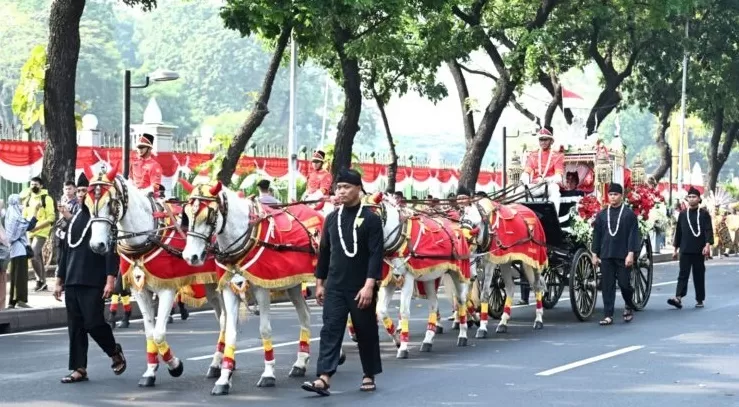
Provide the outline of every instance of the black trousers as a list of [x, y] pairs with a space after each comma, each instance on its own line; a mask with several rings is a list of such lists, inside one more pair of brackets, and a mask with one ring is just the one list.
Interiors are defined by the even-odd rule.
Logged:
[[10, 260], [9, 272], [10, 274], [10, 292], [8, 293], [9, 301], [9, 305], [15, 305], [19, 302], [28, 303], [28, 257], [24, 255], [23, 256], [15, 257]]
[[88, 333], [109, 357], [115, 356], [116, 344], [111, 327], [105, 321], [104, 312], [105, 306], [102, 287], [70, 286], [65, 288], [65, 303], [67, 312], [69, 341], [69, 370], [75, 370], [81, 368], [87, 369], [88, 339]]
[[602, 282], [602, 292], [604, 307], [604, 317], [613, 317], [614, 311], [616, 292], [616, 281], [618, 281], [618, 285], [627, 308], [631, 309], [635, 309], [633, 302], [633, 288], [631, 287], [630, 276], [631, 269], [625, 266], [625, 259], [615, 259], [610, 258], [606, 259], [602, 259], [600, 267]]
[[680, 253], [679, 262], [679, 273], [676, 291], [676, 296], [683, 298], [687, 295], [688, 285], [688, 281], [692, 270], [694, 287], [696, 294], [696, 302], [703, 302], [705, 299], [705, 257], [701, 254], [686, 254]]
[[322, 318], [323, 324], [320, 334], [320, 348], [317, 369], [318, 376], [325, 374], [332, 376], [337, 370], [345, 330], [347, 322], [347, 315], [350, 314], [356, 334], [360, 358], [364, 374], [368, 376], [374, 376], [382, 372], [378, 327], [376, 312], [377, 288], [374, 295], [372, 303], [366, 309], [359, 309], [355, 297], [359, 291], [343, 291], [328, 289], [325, 293]]

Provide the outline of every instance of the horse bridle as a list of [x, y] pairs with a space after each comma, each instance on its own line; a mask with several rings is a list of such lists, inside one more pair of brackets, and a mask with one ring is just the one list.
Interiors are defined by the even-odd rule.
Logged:
[[[128, 204], [128, 190], [122, 177], [118, 175], [111, 181], [98, 180], [91, 182], [88, 188], [88, 195], [91, 205], [88, 205], [91, 213], [90, 223], [102, 222], [110, 225], [111, 229], [109, 237], [109, 242], [111, 246], [118, 240], [126, 237], [118, 237], [118, 222], [126, 215]], [[110, 213], [108, 217], [99, 216], [99, 211], [103, 202], [103, 207], [107, 205]]]
[[[481, 216], [480, 233], [482, 233], [482, 244], [476, 246], [476, 253], [485, 253], [491, 248], [493, 233], [490, 229], [489, 215], [478, 201], [469, 203], [475, 206]], [[474, 229], [474, 225], [468, 220], [463, 217], [460, 221], [460, 226], [465, 229], [471, 230]]]
[[[404, 216], [401, 208], [397, 207], [399, 215], [399, 220], [398, 225], [389, 232], [388, 237], [396, 233], [397, 233], [397, 237], [391, 246], [387, 249], [385, 249], [385, 256], [391, 255], [401, 248], [403, 242], [406, 237], [402, 229], [405, 225], [407, 220], [407, 216]], [[384, 229], [384, 227], [387, 221], [387, 216], [386, 203], [383, 201], [377, 204], [365, 203], [364, 206], [378, 210], [381, 221]]]

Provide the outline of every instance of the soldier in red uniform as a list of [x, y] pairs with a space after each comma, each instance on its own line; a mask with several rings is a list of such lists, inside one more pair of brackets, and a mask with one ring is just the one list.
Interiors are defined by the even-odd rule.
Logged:
[[157, 195], [162, 178], [162, 170], [161, 166], [152, 156], [152, 152], [154, 136], [146, 133], [139, 138], [137, 145], [137, 151], [138, 155], [133, 161], [131, 165], [131, 177], [133, 182], [137, 188], [142, 189], [151, 187], [155, 195]]
[[312, 158], [313, 170], [309, 173], [307, 181], [307, 187], [302, 200], [316, 200], [329, 195], [330, 193], [332, 182], [332, 176], [330, 172], [323, 168], [325, 157], [325, 153], [320, 150], [316, 150], [313, 154]]
[[522, 184], [530, 188], [543, 183], [547, 183], [547, 188], [540, 187], [532, 191], [533, 196], [542, 196], [546, 193], [549, 201], [553, 202], [557, 213], [559, 213], [560, 195], [560, 186], [563, 182], [564, 166], [564, 155], [551, 149], [554, 139], [551, 131], [544, 127], [538, 132], [540, 148], [530, 153], [527, 158], [523, 173], [520, 180]]

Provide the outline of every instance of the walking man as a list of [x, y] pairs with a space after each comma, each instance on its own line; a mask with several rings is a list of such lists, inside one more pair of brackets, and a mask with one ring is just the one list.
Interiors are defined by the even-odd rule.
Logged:
[[28, 219], [34, 216], [37, 218], [38, 222], [34, 228], [29, 229], [28, 234], [33, 254], [31, 264], [36, 275], [36, 284], [35, 291], [46, 291], [48, 287], [46, 282], [45, 263], [43, 256], [43, 248], [51, 232], [51, 227], [55, 221], [54, 200], [48, 195], [48, 191], [44, 187], [43, 182], [40, 177], [32, 177], [30, 184], [30, 192], [26, 191], [23, 197], [24, 201], [23, 216]]
[[[61, 245], [54, 294], [55, 300], [60, 301], [62, 291], [66, 291], [65, 304], [67, 314], [69, 341], [69, 369], [71, 373], [61, 379], [62, 383], [73, 383], [88, 380], [87, 368], [88, 334], [112, 360], [111, 368], [116, 375], [122, 374], [126, 368], [126, 361], [120, 345], [115, 342], [111, 326], [106, 323], [104, 314], [105, 300], [112, 293], [119, 265], [114, 250], [106, 255], [99, 255], [91, 251], [89, 247], [90, 231], [88, 226], [91, 218], [88, 207], [84, 205], [71, 220], [64, 240]], [[68, 216], [68, 207], [61, 206], [62, 216]]]
[[637, 218], [633, 211], [623, 203], [623, 189], [620, 184], [612, 183], [609, 187], [609, 207], [602, 210], [596, 217], [594, 224], [592, 248], [593, 256], [593, 263], [600, 266], [602, 277], [602, 288], [605, 318], [599, 322], [601, 326], [612, 325], [614, 311], [616, 282], [617, 280], [623, 298], [626, 305], [623, 316], [625, 322], [631, 322], [634, 316], [633, 291], [630, 281], [630, 272], [635, 260], [635, 255], [640, 252], [641, 242], [639, 234]]
[[361, 175], [356, 171], [343, 169], [337, 176], [336, 195], [341, 205], [338, 210], [328, 215], [324, 224], [316, 273], [316, 300], [323, 308], [323, 325], [320, 336], [320, 350], [317, 366], [318, 379], [312, 382], [306, 382], [301, 386], [305, 390], [329, 397], [329, 381], [340, 363], [341, 347], [347, 322], [347, 314], [350, 314], [356, 332], [360, 358], [364, 374], [360, 391], [372, 391], [376, 389], [375, 376], [382, 371], [380, 354], [378, 328], [376, 314], [377, 283], [381, 278], [383, 255], [383, 231], [381, 219], [361, 203], [360, 193], [362, 189]]
[[679, 274], [675, 297], [668, 299], [667, 303], [679, 309], [682, 309], [682, 300], [687, 294], [688, 281], [692, 270], [693, 280], [696, 296], [696, 308], [703, 308], [705, 297], [705, 259], [710, 253], [714, 240], [713, 229], [710, 216], [707, 211], [699, 208], [701, 200], [699, 191], [691, 186], [687, 196], [688, 206], [687, 210], [680, 212], [678, 216], [673, 245], [674, 246], [673, 259], [677, 259], [679, 254]]

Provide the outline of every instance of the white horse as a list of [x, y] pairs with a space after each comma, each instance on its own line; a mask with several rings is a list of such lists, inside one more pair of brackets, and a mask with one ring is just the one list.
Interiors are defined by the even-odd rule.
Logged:
[[531, 285], [536, 297], [536, 313], [534, 329], [543, 329], [543, 298], [545, 283], [541, 275], [547, 263], [545, 240], [543, 229], [535, 213], [524, 206], [516, 204], [510, 205], [499, 205], [486, 198], [474, 201], [465, 208], [461, 221], [467, 235], [473, 242], [473, 246], [478, 253], [484, 253], [477, 262], [477, 277], [481, 282], [481, 300], [480, 325], [476, 334], [477, 338], [487, 338], [488, 304], [486, 300], [490, 295], [493, 275], [496, 266], [500, 268], [505, 285], [506, 297], [503, 314], [496, 330], [497, 334], [507, 332], [507, 324], [510, 318], [515, 286], [512, 278], [518, 272], [513, 265], [513, 261], [520, 261], [524, 276]]
[[[421, 282], [428, 300], [429, 312], [427, 329], [421, 348], [423, 352], [430, 351], [437, 331], [438, 319], [438, 302], [436, 282], [447, 273], [453, 283], [448, 289], [457, 303], [461, 323], [457, 346], [467, 346], [467, 330], [465, 301], [468, 295], [469, 283], [459, 272], [450, 272], [450, 268], [456, 268], [452, 263], [469, 262], [468, 253], [457, 253], [468, 257], [461, 260], [451, 258], [452, 252], [437, 248], [446, 247], [450, 250], [457, 250], [458, 239], [465, 239], [441, 221], [425, 217], [414, 217], [409, 220], [408, 214], [402, 215], [399, 207], [394, 204], [391, 197], [377, 205], [383, 213], [386, 261], [390, 268], [390, 274], [384, 281], [378, 297], [378, 315], [398, 348], [396, 358], [408, 358], [410, 304], [417, 282]], [[388, 307], [397, 286], [401, 289], [400, 308], [400, 331], [399, 335], [388, 312]], [[418, 263], [430, 260], [431, 267], [417, 267]], [[441, 251], [451, 256], [447, 259], [442, 259]]]
[[290, 377], [304, 377], [310, 358], [310, 310], [301, 292], [301, 284], [307, 275], [312, 275], [313, 269], [308, 253], [300, 253], [305, 256], [299, 263], [301, 270], [282, 281], [254, 278], [250, 276], [256, 267], [263, 267], [266, 260], [269, 267], [291, 266], [287, 260], [282, 265], [272, 260], [268, 261], [268, 256], [277, 256], [286, 258], [295, 252], [290, 249], [281, 250], [278, 246], [296, 245], [300, 243], [279, 241], [279, 231], [274, 216], [269, 216], [252, 200], [241, 198], [233, 191], [218, 184], [212, 185], [185, 186], [192, 191], [185, 210], [191, 223], [182, 256], [191, 265], [201, 265], [214, 249], [210, 243], [215, 235], [217, 259], [221, 284], [220, 284], [224, 307], [226, 334], [225, 338], [226, 348], [220, 375], [212, 391], [213, 395], [227, 395], [232, 385], [239, 305], [247, 292], [254, 296], [259, 306], [260, 332], [264, 349], [264, 370], [257, 384], [260, 387], [272, 387], [276, 384], [275, 365], [270, 318], [271, 292], [284, 290], [296, 309], [300, 326], [299, 347], [296, 360], [289, 374]]
[[[151, 188], [138, 190], [131, 182], [116, 174], [117, 170], [113, 168], [108, 174], [100, 174], [90, 182], [90, 192], [85, 202], [92, 214], [90, 247], [92, 251], [102, 254], [114, 249], [117, 240], [119, 256], [132, 265], [130, 269], [122, 270], [128, 283], [133, 283], [132, 292], [141, 310], [147, 342], [147, 368], [139, 382], [139, 386], [146, 387], [154, 386], [160, 357], [167, 366], [171, 376], [178, 377], [182, 375], [184, 367], [182, 361], [174, 355], [166, 340], [167, 321], [177, 292], [182, 286], [201, 281], [206, 283], [206, 298], [215, 311], [216, 318], [220, 320], [221, 309], [215, 284], [215, 270], [192, 270], [179, 258], [171, 247], [177, 243], [172, 226], [166, 226], [153, 215], [158, 206], [151, 196]], [[190, 274], [174, 282], [158, 278], [155, 274], [163, 269], [170, 271], [175, 268]], [[159, 298], [158, 310], [155, 314], [153, 294]], [[214, 361], [219, 359], [220, 343], [214, 356]], [[151, 262], [161, 262], [162, 266], [152, 267]]]

